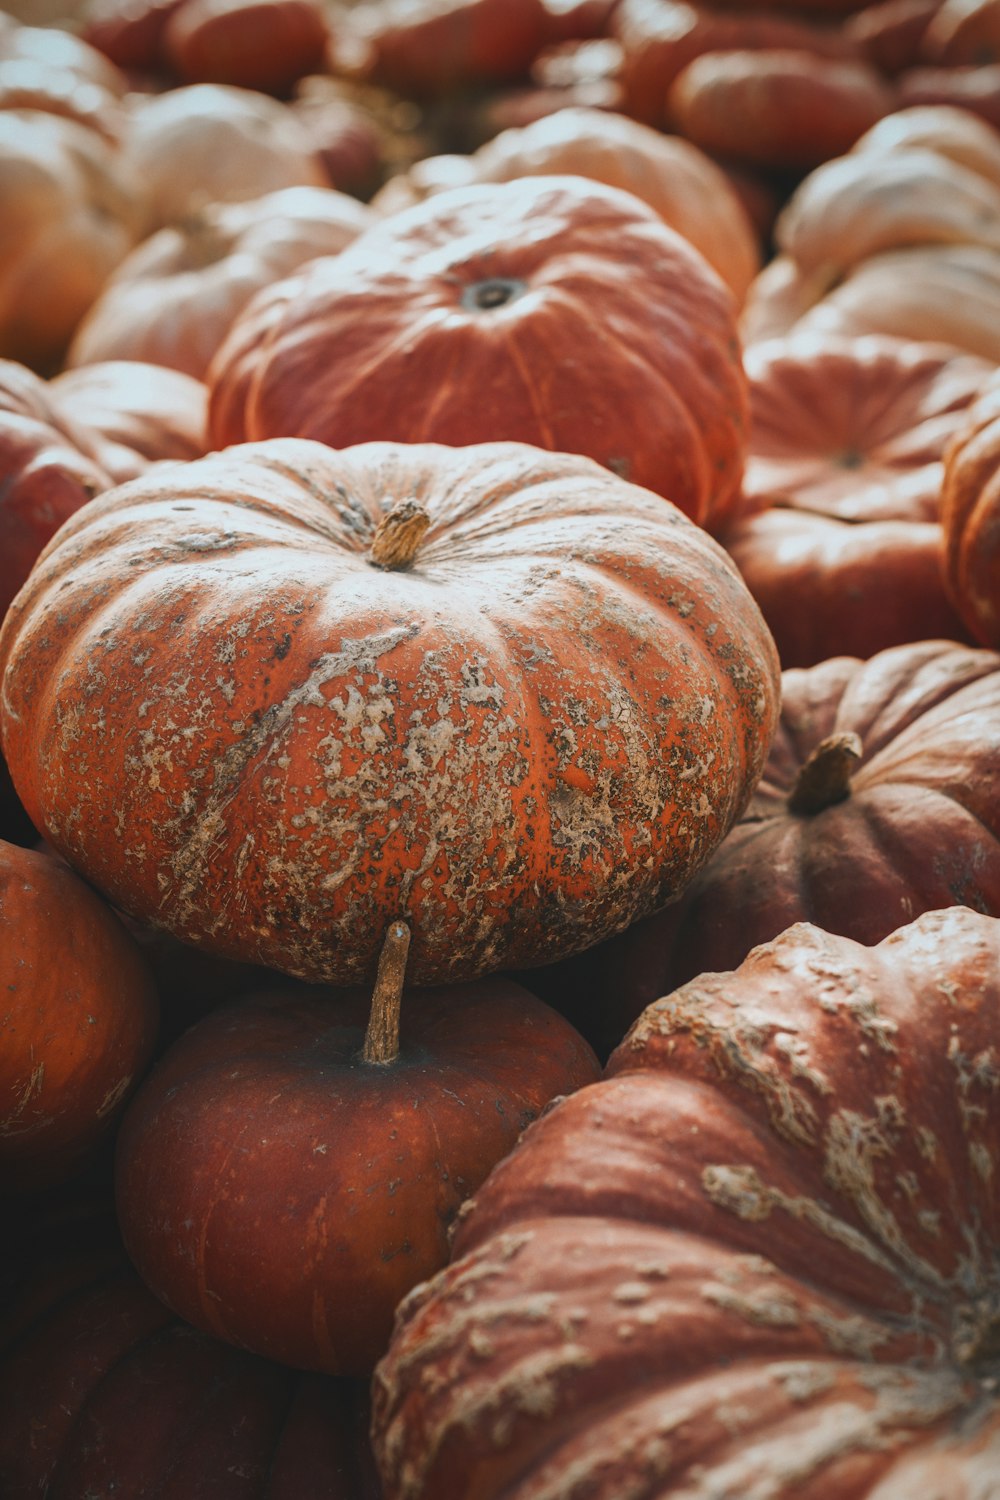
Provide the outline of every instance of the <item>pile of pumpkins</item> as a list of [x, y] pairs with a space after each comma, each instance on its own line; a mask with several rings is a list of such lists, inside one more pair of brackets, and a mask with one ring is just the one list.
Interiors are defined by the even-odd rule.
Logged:
[[0, 1493], [4, 1500], [709, 1500], [1000, 1500], [1000, 118], [996, 114], [1000, 5], [939, 0], [716, 10], [676, 0], [108, 0], [0, 18], [0, 1047]]

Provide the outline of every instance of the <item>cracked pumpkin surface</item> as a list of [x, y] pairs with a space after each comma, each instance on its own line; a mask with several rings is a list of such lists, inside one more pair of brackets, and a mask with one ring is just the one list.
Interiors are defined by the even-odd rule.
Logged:
[[335, 452], [309, 440], [276, 439], [159, 471], [96, 500], [59, 533], [12, 608], [0, 636], [0, 734], [19, 796], [49, 841], [123, 909], [199, 946], [310, 979], [353, 984], [372, 972], [387, 923], [401, 916], [411, 924], [410, 980], [425, 985], [555, 958], [587, 946], [675, 897], [741, 813], [759, 776], [777, 717], [778, 667], [770, 635], [723, 549], [660, 497], [626, 484], [590, 460], [504, 443], [461, 449], [381, 443]]
[[375, 1439], [387, 1500], [624, 1500], [993, 1500], [1000, 1491], [1000, 1212], [995, 1185], [1000, 1114], [1000, 1063], [996, 1043], [1000, 923], [963, 907], [926, 914], [871, 949], [801, 923], [753, 952], [737, 972], [703, 976], [650, 1006], [609, 1062], [605, 1079], [562, 1102], [531, 1127], [467, 1206], [448, 1269], [404, 1301], [391, 1349], [375, 1375]]

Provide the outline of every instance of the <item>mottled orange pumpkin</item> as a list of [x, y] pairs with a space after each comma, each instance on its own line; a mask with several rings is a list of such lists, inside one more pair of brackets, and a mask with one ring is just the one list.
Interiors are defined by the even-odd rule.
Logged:
[[1000, 994], [1000, 921], [959, 908], [926, 914], [870, 949], [803, 923], [753, 953], [736, 973], [705, 975], [650, 1007], [610, 1061], [607, 1079], [568, 1098], [532, 1126], [475, 1197], [455, 1240], [453, 1264], [403, 1302], [390, 1352], [376, 1373], [374, 1435], [387, 1500], [538, 1500], [576, 1495], [592, 1500], [767, 1496], [771, 1500], [995, 1500], [1000, 1472], [1000, 1402], [997, 1397], [1000, 1095], [995, 1026]]
[[630, 481], [663, 494], [699, 523], [715, 528], [736, 504], [745, 437], [746, 396], [732, 295], [698, 253], [633, 194], [577, 176], [537, 176], [499, 184], [475, 184], [439, 194], [366, 230], [339, 255], [318, 259], [257, 295], [236, 321], [208, 371], [211, 440], [218, 446], [283, 436], [310, 437], [337, 447], [381, 439], [463, 445], [505, 439], [594, 458]]
[[674, 507], [586, 459], [507, 443], [471, 447], [374, 444], [340, 452], [288, 438], [239, 448], [150, 473], [94, 502], [62, 529], [12, 606], [0, 637], [3, 745], [16, 786], [36, 827], [121, 908], [209, 949], [307, 978], [353, 983], [370, 974], [387, 922], [404, 916], [414, 929], [410, 974], [419, 985], [557, 958], [617, 930], [675, 896], [724, 836], [756, 785], [775, 722], [779, 672], [772, 639], [727, 554]]

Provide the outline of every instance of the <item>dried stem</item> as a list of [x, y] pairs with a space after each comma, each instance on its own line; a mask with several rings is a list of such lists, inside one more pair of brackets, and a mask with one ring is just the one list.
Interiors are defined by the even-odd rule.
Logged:
[[386, 1065], [391, 1063], [398, 1057], [399, 1049], [400, 1010], [411, 931], [405, 922], [397, 920], [390, 924], [383, 943], [372, 998], [369, 1020], [361, 1055], [364, 1062]]
[[413, 499], [399, 501], [383, 518], [376, 529], [369, 554], [371, 562], [378, 567], [389, 570], [400, 570], [410, 566], [430, 523], [430, 517], [426, 509]]
[[851, 778], [859, 763], [863, 752], [862, 741], [856, 733], [851, 732], [827, 737], [816, 747], [803, 765], [788, 801], [790, 812], [802, 815], [813, 815], [844, 800], [849, 796]]

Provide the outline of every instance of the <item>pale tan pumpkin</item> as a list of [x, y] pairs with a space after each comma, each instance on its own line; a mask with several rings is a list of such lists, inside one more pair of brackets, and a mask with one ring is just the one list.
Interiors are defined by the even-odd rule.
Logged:
[[68, 118], [40, 111], [0, 110], [0, 342], [0, 355], [44, 371], [57, 365], [77, 325], [107, 279], [140, 236], [144, 197], [119, 154], [93, 130]]
[[175, 89], [158, 96], [135, 96], [121, 151], [129, 170], [145, 186], [147, 202], [146, 232], [176, 222], [209, 203], [246, 201], [285, 187], [300, 185], [330, 186], [306, 129], [287, 106], [262, 94], [228, 85], [199, 84]]
[[212, 204], [151, 236], [126, 257], [80, 325], [66, 358], [70, 367], [108, 360], [135, 360], [161, 364], [200, 379], [235, 318], [255, 293], [317, 256], [338, 254], [371, 222], [371, 212], [357, 200], [330, 188], [302, 186], [283, 189], [246, 202]]

